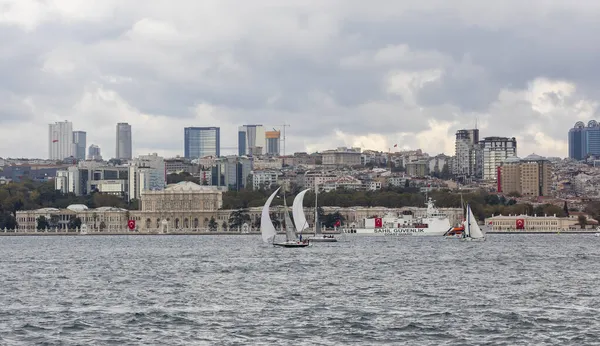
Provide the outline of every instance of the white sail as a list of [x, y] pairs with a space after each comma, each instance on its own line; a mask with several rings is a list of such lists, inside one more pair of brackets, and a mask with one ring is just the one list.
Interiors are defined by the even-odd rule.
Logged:
[[305, 216], [303, 205], [303, 199], [306, 193], [310, 189], [307, 189], [302, 191], [295, 197], [292, 208], [292, 213], [296, 230], [296, 231], [300, 233], [309, 227], [308, 223]]
[[475, 239], [479, 239], [484, 238], [484, 234], [479, 226], [470, 206], [468, 207], [469, 219], [469, 227], [468, 236], [471, 238]]
[[270, 215], [270, 206], [274, 198], [278, 192], [280, 188], [278, 188], [267, 200], [262, 210], [261, 219], [261, 231], [262, 237], [264, 242], [270, 242], [274, 238], [276, 234], [276, 230], [271, 220]]
[[294, 241], [298, 239], [297, 236], [294, 225], [291, 220], [285, 197], [285, 194], [284, 196], [284, 224], [286, 235], [286, 240], [289, 241]]

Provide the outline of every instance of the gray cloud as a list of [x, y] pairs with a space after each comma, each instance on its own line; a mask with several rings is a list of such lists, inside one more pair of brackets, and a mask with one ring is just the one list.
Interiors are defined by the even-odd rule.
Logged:
[[[403, 137], [407, 146], [417, 146], [420, 138], [446, 132], [450, 141], [455, 130], [472, 125], [479, 118], [483, 135], [517, 136], [526, 150], [544, 145], [536, 131], [555, 141], [546, 153], [564, 156], [566, 133], [578, 118], [598, 117], [599, 77], [597, 66], [600, 53], [593, 36], [600, 28], [595, 19], [600, 6], [579, 3], [559, 4], [538, 0], [516, 7], [506, 3], [486, 7], [476, 1], [422, 1], [418, 4], [393, 1], [314, 1], [294, 2], [275, 8], [258, 0], [250, 7], [229, 1], [207, 2], [180, 1], [176, 6], [150, 1], [142, 8], [130, 2], [108, 0], [91, 9], [62, 7], [28, 14], [8, 12], [9, 23], [0, 21], [0, 76], [0, 101], [5, 105], [0, 113], [0, 136], [33, 126], [43, 135], [47, 123], [68, 118], [111, 154], [114, 143], [114, 123], [123, 119], [135, 123], [138, 150], [164, 150], [165, 155], [181, 152], [183, 126], [222, 126], [227, 146], [235, 145], [235, 127], [244, 123], [263, 123], [270, 126], [288, 122], [291, 150], [304, 150], [309, 143], [334, 146], [352, 143], [357, 137], [380, 136], [372, 142], [385, 147]], [[45, 156], [45, 138], [41, 134], [34, 144], [13, 149], [19, 152], [0, 152], [0, 156]], [[451, 145], [424, 141], [429, 151], [448, 151]], [[201, 114], [194, 109], [199, 103], [213, 107]], [[530, 99], [534, 95], [547, 95], [542, 101]]]

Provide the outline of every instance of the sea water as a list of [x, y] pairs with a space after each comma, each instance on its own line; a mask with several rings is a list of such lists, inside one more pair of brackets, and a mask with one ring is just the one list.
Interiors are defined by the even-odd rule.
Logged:
[[260, 236], [106, 236], [0, 237], [0, 345], [335, 345], [359, 344], [364, 345], [514, 345], [547, 344], [576, 345], [597, 344], [600, 333], [600, 239], [591, 235], [490, 235], [488, 241], [467, 243], [436, 237], [379, 237], [341, 236], [339, 243], [318, 243], [311, 247], [298, 249], [276, 248], [261, 242]]

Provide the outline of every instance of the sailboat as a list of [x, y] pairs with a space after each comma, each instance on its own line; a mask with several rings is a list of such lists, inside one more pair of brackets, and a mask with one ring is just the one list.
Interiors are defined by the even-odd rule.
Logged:
[[460, 241], [485, 241], [485, 236], [483, 232], [479, 226], [475, 217], [469, 204], [467, 204], [466, 220], [463, 222], [464, 228], [463, 236]]
[[274, 242], [277, 233], [270, 217], [270, 205], [280, 189], [279, 187], [267, 200], [262, 210], [261, 219], [261, 233], [263, 241], [267, 243], [271, 243], [275, 246], [286, 247], [290, 248], [293, 247], [305, 247], [309, 245], [308, 241], [300, 241], [297, 236], [292, 222], [289, 215], [289, 211], [284, 197], [284, 226], [286, 233], [286, 241], [279, 243]]
[[[304, 196], [309, 189], [306, 189], [298, 194], [294, 200], [294, 205], [293, 203], [292, 209], [294, 217], [294, 221], [296, 222], [296, 229], [301, 232], [309, 227], [304, 214], [304, 208], [302, 204], [304, 200]], [[324, 235], [321, 231], [321, 225], [319, 221], [318, 194], [318, 188], [319, 187], [315, 186], [315, 223], [314, 227], [315, 235], [307, 239], [312, 243], [333, 243], [338, 241], [332, 235], [328, 236]]]

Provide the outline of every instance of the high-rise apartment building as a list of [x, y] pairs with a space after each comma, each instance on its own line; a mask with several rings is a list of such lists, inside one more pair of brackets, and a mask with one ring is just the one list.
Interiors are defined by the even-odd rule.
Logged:
[[455, 149], [455, 157], [454, 174], [459, 178], [465, 179], [480, 178], [482, 177], [483, 163], [483, 152], [480, 144], [479, 143], [479, 129], [464, 129], [456, 132]]
[[94, 144], [93, 144], [89, 146], [88, 153], [88, 160], [98, 161], [102, 161], [102, 158], [101, 151], [100, 147]]
[[266, 147], [266, 155], [273, 156], [279, 156], [280, 154], [280, 149], [281, 135], [280, 131], [266, 131], [265, 133]]
[[523, 196], [536, 197], [550, 195], [551, 179], [551, 164], [549, 160], [536, 154], [533, 154], [521, 159], [515, 156], [506, 159], [498, 169], [498, 181], [497, 179], [498, 192], [506, 193], [517, 192]]
[[238, 132], [238, 155], [241, 156], [247, 155], [248, 156], [255, 156], [262, 155], [264, 151], [265, 147], [265, 131], [263, 125], [244, 125], [239, 127]]
[[220, 127], [188, 127], [184, 129], [184, 157], [188, 159], [196, 159], [208, 156], [219, 157], [220, 155]]
[[82, 131], [73, 131], [73, 142], [75, 146], [75, 148], [74, 157], [79, 160], [85, 160], [86, 158], [87, 139], [87, 135], [86, 132]]
[[118, 123], [116, 127], [116, 153], [115, 158], [122, 160], [130, 160], [133, 158], [132, 151], [132, 139], [131, 126], [127, 123]]
[[574, 127], [569, 130], [568, 137], [569, 158], [577, 160], [583, 160], [591, 156], [600, 156], [600, 126], [596, 120], [590, 120], [587, 125], [580, 121], [577, 122]]
[[75, 156], [75, 146], [73, 140], [73, 136], [72, 123], [68, 121], [58, 122], [49, 125], [49, 159], [54, 160], [63, 160], [70, 157]]
[[483, 172], [482, 176], [484, 180], [488, 180], [493, 181], [497, 180], [497, 169], [507, 158], [517, 156], [517, 143], [515, 138], [501, 137], [486, 137], [479, 142], [482, 151], [483, 159], [483, 167], [482, 165]]

